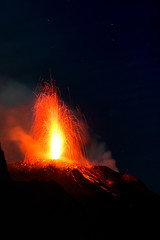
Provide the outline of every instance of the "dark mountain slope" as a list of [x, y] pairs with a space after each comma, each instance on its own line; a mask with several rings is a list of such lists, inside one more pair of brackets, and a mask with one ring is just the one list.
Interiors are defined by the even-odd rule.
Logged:
[[[131, 228], [135, 231], [143, 226], [148, 230], [147, 225], [151, 229], [151, 224], [155, 227], [154, 221], [156, 223], [159, 216], [159, 196], [148, 190], [142, 182], [130, 175], [115, 172], [104, 166], [84, 167], [80, 166], [76, 168], [60, 168], [53, 165], [49, 165], [45, 167], [34, 167], [24, 166], [23, 163], [18, 163], [14, 164], [8, 164], [8, 171], [7, 166], [0, 170], [7, 172], [3, 176], [6, 181], [3, 181], [1, 176], [0, 187], [0, 200], [1, 218], [9, 224], [28, 228], [29, 225], [39, 224], [40, 227], [39, 232], [46, 225], [56, 233], [61, 228], [60, 234], [69, 230], [77, 232], [73, 239], [98, 239], [102, 234], [106, 236], [107, 232], [117, 228], [126, 229]], [[0, 161], [4, 161], [1, 156]]]

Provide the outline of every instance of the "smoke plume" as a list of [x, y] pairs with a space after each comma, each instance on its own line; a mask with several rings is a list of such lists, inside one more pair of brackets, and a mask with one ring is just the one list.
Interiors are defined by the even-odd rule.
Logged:
[[87, 149], [89, 161], [91, 165], [103, 165], [108, 167], [117, 172], [119, 172], [119, 171], [116, 164], [116, 160], [114, 159], [113, 159], [111, 151], [108, 149], [106, 149], [106, 143], [102, 141], [99, 135], [95, 134], [93, 130], [91, 128], [90, 131], [91, 138], [88, 144]]
[[20, 150], [16, 140], [14, 140], [12, 136], [11, 138], [11, 133], [16, 126], [17, 128], [17, 126], [27, 132], [29, 131], [31, 124], [31, 118], [32, 120], [31, 111], [31, 103], [33, 99], [33, 95], [31, 90], [26, 86], [14, 80], [5, 78], [4, 77], [0, 77], [0, 117], [1, 115], [0, 122], [0, 141], [4, 150], [7, 162], [15, 162], [20, 161], [24, 159], [24, 155], [21, 150]]

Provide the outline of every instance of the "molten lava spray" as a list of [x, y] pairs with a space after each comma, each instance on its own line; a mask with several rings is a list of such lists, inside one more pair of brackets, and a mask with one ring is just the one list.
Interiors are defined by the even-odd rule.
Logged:
[[[14, 165], [12, 165], [12, 173], [16, 168], [15, 172], [19, 171], [23, 173], [24, 170], [25, 174], [33, 169], [34, 174], [35, 174], [34, 170], [39, 168], [44, 170], [45, 176], [51, 175], [54, 178], [55, 169], [67, 170], [67, 175], [69, 174], [77, 182], [76, 176], [77, 171], [83, 176], [86, 179], [106, 191], [112, 193], [115, 197], [117, 192], [113, 192], [112, 181], [108, 180], [100, 167], [92, 167], [87, 160], [86, 145], [89, 137], [87, 125], [79, 111], [74, 111], [64, 104], [63, 100], [61, 98], [59, 89], [52, 82], [43, 82], [38, 89], [38, 93], [36, 96], [36, 100], [33, 109], [33, 122], [30, 134], [27, 134], [24, 129], [20, 126], [13, 127], [10, 134], [10, 139], [17, 142], [22, 152], [25, 153], [25, 160]], [[76, 172], [71, 170], [76, 169]]]
[[52, 83], [45, 82], [44, 85], [39, 87], [40, 92], [37, 96], [33, 111], [34, 113], [33, 118], [34, 116], [33, 126], [31, 132], [34, 148], [26, 148], [26, 153], [25, 162], [32, 164], [39, 162], [40, 163], [50, 163], [61, 162], [69, 164], [81, 164], [86, 163], [86, 152], [85, 148], [87, 140], [87, 132], [86, 125], [82, 119], [81, 115], [72, 111], [69, 107], [66, 106], [60, 96], [60, 93], [57, 87]]

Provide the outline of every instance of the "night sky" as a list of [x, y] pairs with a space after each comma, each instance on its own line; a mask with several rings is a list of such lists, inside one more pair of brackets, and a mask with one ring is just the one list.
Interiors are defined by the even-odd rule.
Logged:
[[[40, 78], [48, 79], [51, 73], [61, 90], [62, 96], [67, 102], [69, 89], [72, 106], [78, 106], [84, 114], [90, 127], [101, 137], [101, 141], [106, 143], [107, 148], [111, 150], [120, 171], [129, 173], [140, 179], [152, 190], [159, 193], [160, 173], [159, 175], [160, 161], [160, 96], [159, 92], [160, 84], [160, 4], [155, 1], [130, 1], [98, 1], [48, 0], [42, 1], [32, 0], [22, 1], [2, 0], [0, 10], [0, 88], [7, 81], [15, 81], [19, 84], [23, 84], [24, 89], [34, 90]], [[1, 104], [3, 102], [0, 95]]]

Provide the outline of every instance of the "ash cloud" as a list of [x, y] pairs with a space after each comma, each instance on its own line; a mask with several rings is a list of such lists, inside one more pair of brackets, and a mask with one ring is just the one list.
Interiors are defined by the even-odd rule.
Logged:
[[27, 132], [29, 131], [31, 124], [31, 118], [32, 120], [31, 111], [31, 104], [33, 100], [33, 93], [28, 87], [21, 83], [13, 79], [8, 79], [10, 78], [0, 76], [0, 117], [1, 115], [0, 122], [0, 138], [7, 162], [15, 162], [20, 161], [24, 159], [24, 156], [22, 152], [19, 148], [17, 142], [12, 140], [10, 134], [13, 128], [17, 127], [17, 126], [23, 129]]
[[11, 79], [7, 80], [4, 80], [4, 78], [2, 78], [2, 86], [0, 89], [0, 104], [7, 107], [13, 107], [19, 104], [28, 104], [28, 103], [32, 97], [32, 93], [30, 89], [26, 86], [16, 81]]
[[112, 157], [112, 154], [110, 150], [106, 148], [106, 143], [102, 141], [99, 135], [95, 134], [93, 130], [90, 130], [91, 139], [90, 140], [88, 144], [87, 149], [89, 161], [91, 165], [103, 165], [108, 167], [117, 172], [119, 172], [119, 170], [116, 164], [116, 160]]

